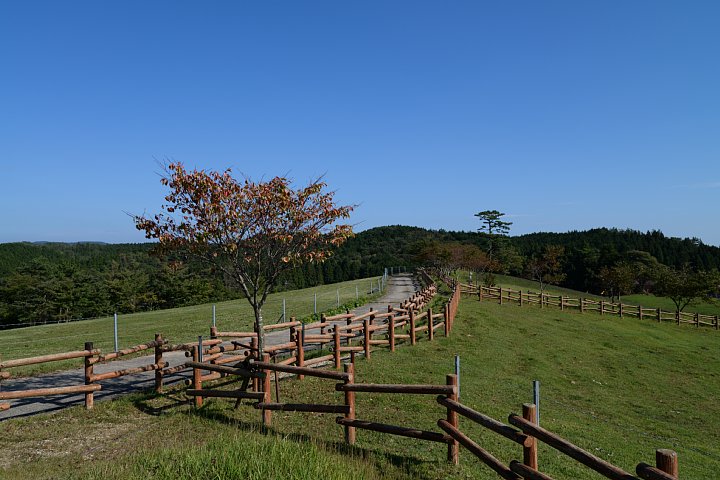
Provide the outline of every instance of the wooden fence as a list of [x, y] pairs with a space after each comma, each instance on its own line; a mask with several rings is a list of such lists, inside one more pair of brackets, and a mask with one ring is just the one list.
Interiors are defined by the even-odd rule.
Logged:
[[[358, 317], [348, 313], [331, 316], [322, 315], [319, 322], [304, 324], [295, 320], [263, 327], [266, 334], [283, 330], [289, 334], [288, 340], [264, 349], [272, 360], [280, 364], [307, 367], [332, 361], [340, 369], [342, 355], [349, 353], [352, 361], [358, 352], [369, 358], [373, 348], [386, 345], [392, 352], [400, 342], [407, 341], [414, 345], [419, 335], [425, 333], [430, 340], [441, 327], [447, 336], [452, 322], [447, 306], [442, 313], [433, 313], [431, 308], [419, 313], [436, 296], [437, 288], [431, 283], [401, 303], [399, 308], [388, 307], [388, 312], [371, 311]], [[195, 362], [205, 362], [218, 367], [228, 364], [243, 362], [257, 352], [257, 334], [253, 332], [221, 332], [211, 327], [210, 338], [197, 342], [171, 344], [158, 333], [151, 342], [104, 354], [88, 342], [82, 350], [0, 362], [0, 382], [13, 378], [8, 370], [17, 367], [82, 357], [83, 377], [77, 384], [58, 387], [9, 391], [0, 389], [0, 412], [9, 409], [13, 405], [6, 400], [78, 393], [85, 393], [85, 408], [92, 409], [94, 402], [94, 393], [102, 389], [101, 383], [117, 378], [151, 371], [155, 372], [155, 392], [162, 392], [165, 377], [192, 370], [196, 376], [198, 371], [184, 363], [171, 367], [163, 358], [163, 354], [181, 350]], [[138, 367], [121, 369], [100, 373], [94, 371], [94, 365], [108, 362], [151, 349], [155, 353], [152, 363]], [[205, 369], [207, 372], [185, 382], [201, 386], [203, 382], [218, 379], [233, 372]], [[332, 353], [312, 358], [305, 358], [328, 347]], [[459, 289], [453, 303], [453, 318], [459, 297]], [[202, 396], [196, 396], [196, 404], [202, 402]]]
[[[261, 411], [261, 420], [264, 428], [272, 424], [272, 411], [299, 412], [311, 412], [325, 414], [341, 414], [334, 421], [343, 428], [345, 442], [352, 445], [356, 442], [358, 429], [444, 444], [447, 449], [447, 460], [454, 464], [459, 464], [459, 449], [461, 445], [503, 478], [512, 480], [529, 479], [551, 480], [550, 476], [539, 471], [538, 442], [542, 442], [608, 478], [618, 480], [639, 479], [631, 474], [537, 425], [535, 405], [523, 404], [522, 415], [509, 414], [507, 425], [460, 403], [458, 396], [458, 383], [456, 375], [447, 375], [445, 384], [378, 384], [357, 382], [354, 363], [343, 364], [343, 372], [271, 363], [269, 354], [265, 354], [261, 362], [251, 358], [241, 367], [234, 368], [230, 373], [243, 378], [243, 385], [248, 386], [251, 379], [262, 380], [257, 391], [243, 391], [243, 387], [234, 391], [196, 388], [188, 390], [188, 394], [198, 397], [220, 397], [255, 400], [253, 407]], [[409, 426], [381, 423], [357, 418], [356, 395], [363, 393], [398, 395], [436, 395], [437, 404], [445, 408], [445, 417], [436, 421], [440, 431], [428, 431]], [[276, 402], [272, 401], [271, 375], [278, 372], [294, 374], [299, 377], [307, 375], [336, 381], [335, 390], [344, 393], [344, 403], [284, 403], [280, 401], [276, 376], [275, 387]], [[522, 461], [513, 460], [507, 466], [462, 432], [460, 425], [460, 416], [518, 444], [522, 450]], [[668, 450], [656, 450], [656, 467], [641, 462], [636, 466], [636, 473], [640, 478], [650, 480], [668, 480], [677, 479], [678, 466], [676, 453]], [[200, 376], [199, 370], [206, 369], [227, 373], [229, 368], [194, 362], [187, 363], [196, 370], [196, 378]]]
[[[430, 284], [397, 307], [385, 312], [372, 311], [355, 317], [349, 313], [321, 318], [319, 322], [306, 325], [293, 321], [264, 327], [267, 332], [287, 329], [293, 341], [272, 346], [258, 359], [257, 336], [251, 332], [211, 332], [213, 337], [202, 342], [171, 345], [158, 334], [152, 342], [103, 355], [88, 343], [85, 350], [0, 362], [0, 380], [11, 378], [6, 368], [74, 358], [83, 358], [85, 384], [62, 387], [0, 393], [0, 400], [67, 393], [85, 393], [85, 408], [93, 407], [93, 392], [102, 389], [98, 382], [147, 371], [155, 371], [155, 390], [162, 391], [164, 376], [191, 368], [193, 377], [185, 394], [194, 398], [195, 406], [201, 406], [204, 398], [231, 398], [239, 404], [242, 399], [254, 400], [254, 408], [260, 410], [263, 425], [270, 426], [273, 411], [292, 411], [337, 414], [336, 423], [343, 427], [345, 442], [355, 444], [358, 428], [444, 444], [447, 449], [447, 460], [455, 464], [459, 463], [459, 445], [463, 446], [502, 477], [508, 479], [546, 480], [551, 478], [538, 470], [537, 442], [541, 441], [608, 478], [626, 480], [638, 478], [536, 425], [535, 405], [523, 405], [523, 416], [511, 414], [508, 419], [513, 428], [478, 412], [459, 402], [457, 376], [447, 375], [445, 385], [391, 384], [357, 383], [354, 370], [355, 354], [362, 353], [369, 361], [373, 347], [384, 346], [393, 351], [400, 341], [414, 345], [424, 334], [432, 341], [435, 331], [442, 328], [446, 336], [450, 334], [461, 296], [461, 285], [452, 283], [452, 294], [440, 313], [434, 313], [431, 308], [421, 311], [436, 293], [435, 284]], [[440, 432], [357, 419], [356, 394], [368, 392], [383, 394], [437, 395], [436, 402], [444, 408], [445, 416], [437, 421]], [[300, 379], [307, 375], [338, 381], [334, 389], [344, 392], [344, 403], [338, 404], [281, 403], [279, 398], [278, 373], [293, 374]], [[460, 415], [522, 446], [523, 462], [513, 460], [507, 467], [462, 432], [459, 421]], [[677, 454], [668, 450], [657, 450], [655, 467], [640, 462], [635, 470], [641, 479], [677, 480]], [[154, 364], [95, 375], [93, 365], [150, 349], [155, 350]], [[241, 379], [241, 385], [235, 390], [204, 389], [202, 383], [232, 375]], [[183, 350], [193, 359], [169, 369], [162, 353]], [[329, 344], [333, 354], [305, 360], [305, 354]], [[311, 368], [331, 361], [336, 370]], [[272, 378], [274, 374], [276, 402], [272, 401]], [[9, 404], [0, 402], [0, 410], [9, 408]], [[226, 343], [221, 337], [230, 337], [235, 340]], [[372, 339], [383, 334], [385, 339]]]
[[[504, 479], [515, 480], [525, 479], [536, 480], [552, 480], [551, 477], [539, 471], [538, 442], [543, 442], [563, 454], [586, 466], [607, 478], [618, 480], [631, 480], [637, 477], [577, 446], [557, 435], [537, 425], [536, 416], [536, 406], [532, 404], [523, 404], [522, 415], [511, 413], [507, 421], [517, 429], [489, 417], [447, 396], [437, 396], [437, 402], [451, 411], [481, 426], [522, 446], [522, 461], [513, 460], [506, 466], [500, 461], [461, 431], [456, 420], [454, 424], [448, 420], [439, 419], [437, 423], [439, 427]], [[656, 467], [641, 462], [636, 466], [636, 473], [640, 478], [650, 480], [666, 480], [677, 479], [678, 471], [677, 454], [669, 450], [656, 450]]]
[[[83, 376], [83, 383], [59, 387], [6, 391], [0, 391], [0, 400], [8, 400], [80, 393], [85, 393], [84, 403], [87, 409], [91, 409], [94, 404], [94, 393], [102, 389], [101, 382], [125, 376], [151, 371], [155, 371], [155, 390], [159, 393], [163, 388], [163, 376], [189, 369], [182, 364], [178, 367], [168, 368], [168, 363], [163, 360], [163, 353], [175, 351], [190, 351], [195, 344], [190, 343], [171, 345], [157, 333], [154, 340], [148, 343], [126, 348], [115, 352], [104, 354], [98, 349], [94, 349], [91, 342], [86, 342], [84, 350], [75, 351], [4, 361], [0, 362], [0, 381], [13, 378], [9, 369], [24, 366], [78, 358], [82, 358]], [[141, 351], [150, 350], [154, 351], [154, 359], [153, 363], [137, 367], [114, 370], [102, 373], [95, 373], [94, 369], [95, 365], [110, 362]], [[0, 411], [10, 409], [11, 403], [0, 403]]]
[[[344, 359], [354, 365], [356, 355], [360, 354], [369, 360], [373, 351], [379, 347], [387, 348], [392, 352], [402, 344], [415, 345], [423, 336], [432, 341], [440, 329], [445, 336], [450, 335], [460, 298], [459, 288], [455, 288], [448, 302], [443, 305], [442, 312], [434, 312], [431, 307], [426, 308], [438, 291], [433, 282], [394, 308], [389, 307], [386, 312], [372, 310], [356, 316], [350, 313], [322, 317], [320, 321], [304, 325], [292, 319], [288, 323], [266, 326], [267, 330], [278, 331], [287, 330], [288, 339], [266, 348], [263, 353], [268, 356], [265, 362], [274, 365], [273, 370], [297, 375], [302, 380], [311, 367], [329, 364], [340, 370]], [[211, 348], [195, 349], [190, 354], [194, 360], [185, 364], [194, 369], [193, 380], [188, 382], [191, 386], [190, 394], [195, 397], [195, 405], [201, 405], [204, 397], [229, 396], [225, 393], [203, 389], [203, 382], [219, 379], [224, 375], [233, 374], [233, 370], [221, 370], [217, 368], [199, 368], [202, 360], [215, 366], [232, 363], [246, 373], [250, 370], [250, 362], [258, 363], [257, 335], [252, 332], [221, 332], [211, 328], [211, 334], [214, 339], [229, 341], [231, 346], [219, 345]], [[260, 377], [249, 376], [247, 382], [243, 382], [236, 398], [249, 398], [244, 394], [260, 392]], [[236, 355], [234, 350], [241, 350], [243, 356]], [[307, 358], [312, 354], [319, 354], [311, 358]]]
[[477, 295], [480, 301], [489, 300], [495, 300], [502, 304], [508, 303], [520, 305], [537, 305], [541, 308], [550, 307], [556, 307], [562, 310], [573, 310], [581, 313], [590, 312], [595, 312], [601, 315], [616, 315], [621, 318], [630, 317], [652, 320], [659, 322], [674, 322], [678, 325], [683, 324], [691, 324], [697, 327], [705, 326], [720, 329], [719, 315], [710, 316], [697, 313], [675, 312], [668, 312], [658, 308], [646, 308], [639, 305], [631, 305], [606, 301], [572, 297], [545, 293], [527, 292], [499, 287], [478, 287], [461, 283], [461, 293], [466, 294]]

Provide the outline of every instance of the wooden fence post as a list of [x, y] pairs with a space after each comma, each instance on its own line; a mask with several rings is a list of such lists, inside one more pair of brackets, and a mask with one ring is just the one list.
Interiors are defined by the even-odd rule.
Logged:
[[370, 342], [371, 338], [370, 326], [371, 324], [369, 319], [364, 319], [363, 323], [364, 337], [364, 352], [366, 360], [370, 360], [371, 348]]
[[428, 308], [428, 337], [430, 341], [432, 341], [434, 337], [433, 320], [433, 315], [432, 308]]
[[560, 308], [562, 312], [564, 309], [564, 296], [561, 295], [560, 298]]
[[695, 313], [695, 319], [694, 317], [695, 323], [697, 328], [699, 328], [700, 324], [699, 315], [699, 313]]
[[369, 311], [371, 314], [369, 318], [369, 322], [370, 326], [372, 326], [375, 318], [374, 314], [372, 312], [374, 311], [372, 307], [370, 307]]
[[[347, 336], [346, 339], [346, 346], [351, 346], [351, 336]], [[349, 327], [352, 323], [352, 318], [347, 318], [346, 321], [346, 326], [348, 326]], [[347, 311], [348, 315], [350, 313], [349, 310]]]
[[519, 302], [519, 306], [521, 307], [523, 306], [522, 291], [523, 290], [519, 290], [518, 292], [519, 298], [518, 297]]
[[623, 309], [623, 305], [621, 301], [619, 304], [619, 317], [622, 318], [623, 318], [623, 313], [624, 313]]
[[[155, 333], [155, 341], [159, 343], [155, 347], [154, 356], [154, 360], [156, 365], [160, 365], [162, 362], [163, 353], [161, 344], [163, 339], [161, 333]], [[162, 393], [163, 379], [163, 369], [158, 367], [155, 371], [155, 393]]]
[[[271, 390], [271, 379], [270, 370], [264, 369], [263, 372], [265, 374], [262, 380], [263, 386], [263, 403], [272, 403]], [[271, 417], [272, 411], [268, 409], [262, 409], [262, 420], [263, 428], [268, 428], [271, 424]], [[262, 361], [268, 363], [270, 362], [270, 355], [263, 352]]]
[[[538, 468], [538, 448], [537, 439], [531, 436], [532, 440], [529, 446], [523, 446], [523, 463], [528, 467], [537, 470]], [[523, 404], [522, 408], [523, 412], [523, 418], [528, 421], [534, 424], [537, 424], [536, 409], [536, 404]]]
[[[93, 368], [93, 364], [91, 362], [91, 357], [85, 356], [84, 359], [84, 381], [85, 385], [92, 385]], [[92, 409], [94, 405], [94, 392], [85, 392], [85, 408], [88, 410]], [[86, 342], [84, 346], [86, 351], [93, 351], [93, 342]]]
[[409, 317], [410, 329], [410, 337], [411, 345], [415, 346], [416, 342], [415, 321], [415, 316], [414, 312], [411, 308], [408, 313]]
[[394, 315], [390, 315], [388, 319], [388, 325], [389, 341], [390, 351], [393, 352], [395, 351], [395, 322]]
[[638, 305], [638, 317], [641, 321], [643, 318], [643, 310], [641, 305]]
[[677, 310], [675, 315], [676, 317], [676, 322], [679, 327], [680, 324], [680, 312], [681, 311]]
[[[345, 404], [348, 408], [348, 413], [345, 414], [345, 418], [351, 420], [355, 420], [355, 392], [351, 391], [345, 391]], [[351, 445], [355, 444], [356, 438], [356, 427], [345, 426], [345, 442]], [[348, 379], [344, 382], [346, 385], [354, 383], [354, 363], [344, 364], [344, 372], [348, 374]]]
[[483, 290], [482, 292], [483, 287], [482, 284], [478, 284], [478, 298], [479, 302], [482, 302], [483, 300]]
[[662, 319], [662, 315], [661, 317], [662, 312], [661, 308], [657, 308], [657, 313], [656, 311], [657, 319], [658, 323], [660, 323]]
[[293, 326], [292, 325], [289, 329], [289, 341], [291, 342], [295, 342], [295, 346], [296, 352], [295, 356], [296, 358], [295, 363], [297, 366], [297, 329]]
[[[202, 370], [193, 366], [193, 379], [192, 381], [193, 389], [198, 390], [202, 390]], [[198, 346], [192, 346], [192, 356], [193, 362], [199, 362], [199, 351]], [[203, 403], [203, 397], [197, 394], [194, 398], [194, 404], [196, 408], [200, 408]]]
[[604, 316], [605, 304], [604, 300], [601, 300], [600, 305], [600, 313], [601, 317], [603, 314]]
[[544, 296], [545, 296], [543, 292], [542, 291], [539, 295], [540, 301], [540, 307], [541, 309], [544, 308], [545, 300]]
[[444, 333], [445, 337], [449, 337], [451, 318], [451, 309], [449, 304], [446, 304], [444, 310]]
[[[304, 334], [302, 326], [296, 330], [296, 362], [297, 366], [302, 367], [304, 366]], [[296, 377], [300, 380], [304, 380], [304, 375], [299, 375]]]
[[718, 323], [719, 316], [717, 315], [714, 316], [714, 321], [715, 329], [718, 330], [719, 328], [719, 321]]
[[664, 472], [677, 478], [679, 476], [678, 461], [677, 453], [675, 451], [666, 449], [658, 449], [656, 452], [656, 468]]
[[579, 300], [579, 304], [580, 312], [581, 314], [585, 312], [584, 305], [584, 298], [581, 297]]
[[[459, 444], [455, 439], [453, 442], [448, 444], [447, 455], [448, 461], [455, 465], [459, 465]], [[456, 374], [448, 374], [446, 377], [446, 385], [455, 387], [455, 392], [449, 395], [448, 394], [448, 399], [457, 402], [458, 398], [457, 390], [458, 384], [458, 380]], [[447, 422], [458, 430], [459, 426], [458, 413], [448, 407], [447, 412]]]
[[334, 329], [334, 352], [335, 368], [340, 370], [341, 366], [341, 353], [340, 332], [337, 324]]
[[502, 298], [503, 291], [501, 286], [499, 289], [499, 304], [502, 305], [503, 303], [503, 296]]
[[[325, 326], [327, 323], [326, 317], [324, 313], [321, 313], [320, 320], [320, 326], [321, 324], [320, 331], [320, 335], [325, 335], [326, 331], [326, 326]], [[321, 346], [322, 348], [322, 343]]]

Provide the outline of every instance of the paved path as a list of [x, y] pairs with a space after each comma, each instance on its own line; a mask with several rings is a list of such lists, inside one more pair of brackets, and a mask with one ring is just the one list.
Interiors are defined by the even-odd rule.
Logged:
[[[11, 400], [12, 408], [0, 413], [0, 420], [29, 416], [34, 414], [54, 411], [84, 402], [84, 394], [71, 394]], [[15, 380], [7, 380], [0, 383], [0, 391], [23, 390], [84, 384], [84, 370], [79, 368]], [[383, 312], [387, 311], [388, 305], [397, 306], [420, 288], [409, 273], [389, 277], [385, 294], [376, 301], [355, 309], [353, 313], [357, 315], [368, 312], [370, 308]], [[154, 387], [154, 371], [101, 381], [102, 390], [95, 392], [94, 397], [97, 402], [113, 398], [123, 394], [147, 390]], [[126, 360], [120, 360], [94, 366], [94, 373], [98, 374], [115, 370], [137, 367], [154, 363], [154, 356], [141, 356]], [[269, 333], [265, 336], [267, 346], [289, 342], [289, 330], [282, 330]], [[185, 352], [170, 352], [163, 354], [163, 361], [168, 362], [170, 367], [182, 364], [186, 361]], [[191, 376], [189, 371], [163, 377], [163, 384], [169, 385], [183, 381]], [[346, 322], [334, 322], [342, 325]]]

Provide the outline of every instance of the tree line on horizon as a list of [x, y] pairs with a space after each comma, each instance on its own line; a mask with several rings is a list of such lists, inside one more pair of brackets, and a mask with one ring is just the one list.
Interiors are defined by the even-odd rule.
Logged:
[[[705, 244], [697, 239], [667, 237], [658, 231], [645, 232], [604, 228], [563, 233], [537, 233], [515, 236], [494, 233], [435, 230], [405, 226], [385, 226], [363, 231], [347, 241], [325, 263], [309, 263], [286, 272], [280, 280], [278, 290], [304, 288], [382, 274], [385, 267], [404, 266], [409, 268], [432, 265], [447, 268], [468, 268], [479, 273], [486, 282], [493, 283], [493, 274], [507, 274], [550, 283], [581, 291], [610, 296], [654, 290], [659, 284], [649, 273], [663, 267], [677, 273], [668, 280], [686, 275], [686, 284], [694, 273], [709, 273], [720, 270], [720, 248]], [[161, 257], [152, 255], [153, 244], [49, 243], [0, 243], [0, 325], [35, 324], [177, 307], [240, 298], [233, 283], [208, 265], [171, 256]]]

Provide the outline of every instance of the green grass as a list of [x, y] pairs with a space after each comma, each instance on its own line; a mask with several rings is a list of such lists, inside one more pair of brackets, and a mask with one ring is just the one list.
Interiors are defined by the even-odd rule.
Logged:
[[[93, 342], [95, 348], [99, 348], [104, 352], [114, 351], [113, 317], [59, 324], [39, 326], [2, 331], [0, 335], [0, 358], [7, 360], [84, 349], [84, 342]], [[119, 347], [123, 348], [153, 341], [155, 333], [160, 333], [173, 344], [197, 340], [199, 334], [209, 335], [209, 330], [212, 323], [212, 304], [194, 306], [125, 315], [119, 315], [118, 326]], [[369, 296], [371, 278], [298, 290], [282, 292], [270, 295], [263, 309], [265, 324], [277, 323], [281, 319], [283, 298], [286, 300], [286, 315], [305, 319], [313, 314], [316, 292], [318, 313], [335, 308], [339, 291], [341, 304], [354, 302], [356, 298], [356, 287], [361, 300], [365, 301], [378, 295]], [[220, 331], [248, 331], [252, 326], [254, 319], [251, 307], [245, 299], [216, 303], [216, 325]], [[51, 371], [80, 366], [78, 360], [42, 364], [30, 367], [14, 369], [12, 373], [27, 374]], [[371, 280], [377, 285], [378, 276]]]
[[[675, 312], [676, 308], [674, 303], [668, 297], [659, 297], [648, 294], [635, 294], [631, 295], [626, 295], [621, 297], [622, 303], [628, 305], [641, 305], [645, 308], [660, 308], [665, 311], [670, 312]], [[495, 274], [497, 286], [510, 289], [537, 292], [541, 291], [539, 283], [534, 281], [505, 275]], [[597, 300], [604, 300], [609, 301], [609, 297], [604, 297], [561, 287], [550, 285], [545, 285], [545, 292], [554, 295], [563, 295], [575, 298], [583, 298]], [[685, 312], [692, 313], [698, 313], [706, 315], [720, 315], [720, 303], [713, 303], [697, 302], [684, 309]], [[464, 282], [468, 282], [468, 272], [460, 272], [458, 277]]]
[[[541, 380], [541, 425], [631, 473], [638, 462], [653, 463], [655, 448], [671, 448], [678, 452], [683, 479], [712, 479], [720, 469], [720, 355], [720, 333], [653, 322], [535, 308], [521, 308], [464, 298], [450, 339], [439, 336], [431, 343], [424, 339], [415, 347], [402, 345], [394, 354], [378, 349], [369, 361], [357, 359], [357, 382], [380, 383], [444, 383], [445, 375], [452, 372], [454, 354], [461, 356], [461, 402], [502, 421], [532, 399], [532, 380]], [[311, 451], [310, 471], [319, 478], [337, 478], [346, 469], [358, 478], [495, 479], [496, 475], [462, 448], [460, 467], [447, 465], [445, 446], [360, 430], [355, 448], [344, 447], [342, 428], [335, 424], [333, 415], [274, 412], [272, 427], [266, 437], [252, 432], [259, 427], [260, 412], [245, 404], [235, 411], [230, 401], [212, 400], [196, 412], [182, 402], [180, 393], [156, 397], [137, 397], [114, 402], [100, 402], [93, 413], [74, 408], [52, 415], [2, 422], [4, 434], [0, 439], [0, 477], [10, 479], [35, 478], [100, 478], [109, 472], [109, 478], [170, 478], [174, 475], [200, 478], [230, 478], [235, 464], [245, 471], [250, 467], [246, 455], [256, 456], [258, 450], [238, 452], [236, 444], [259, 442], [273, 461]], [[357, 393], [357, 418], [438, 431], [435, 422], [446, 414], [432, 396], [388, 395]], [[280, 382], [281, 402], [343, 403], [330, 380], [308, 378]], [[602, 478], [581, 465], [541, 444], [539, 459], [541, 470], [555, 478]], [[522, 458], [522, 448], [461, 418], [461, 429], [504, 462]], [[221, 477], [208, 476], [203, 472], [212, 470], [230, 448], [230, 460], [221, 466]], [[286, 471], [264, 471], [271, 478], [290, 478]], [[325, 473], [314, 471], [314, 462], [326, 462]]]
[[[136, 478], [162, 480], [186, 479], [234, 479], [265, 480], [274, 478], [293, 479], [335, 479], [342, 480], [392, 478], [351, 450], [344, 452], [314, 441], [276, 435], [264, 436], [252, 425], [234, 421], [226, 423], [220, 422], [209, 412], [198, 415], [181, 406], [166, 414], [154, 416], [143, 410], [149, 401], [141, 396], [132, 396], [121, 400], [98, 404], [92, 413], [75, 408], [39, 418], [6, 422], [2, 443], [14, 445], [10, 451], [0, 452], [0, 478], [7, 479], [120, 479]], [[22, 459], [14, 457], [18, 450], [22, 450]]]

